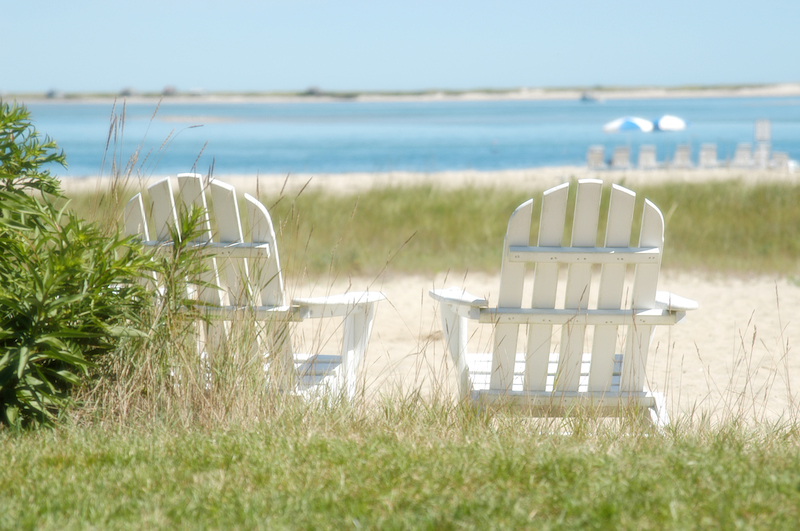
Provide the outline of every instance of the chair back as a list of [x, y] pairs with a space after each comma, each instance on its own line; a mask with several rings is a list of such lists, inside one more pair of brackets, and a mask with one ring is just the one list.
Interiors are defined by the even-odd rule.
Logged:
[[[569, 182], [543, 193], [536, 246], [530, 244], [533, 199], [518, 206], [510, 218], [505, 239], [493, 343], [490, 390], [503, 393], [519, 387], [522, 391], [559, 393], [596, 392], [636, 393], [643, 391], [645, 367], [653, 326], [637, 324], [628, 320], [634, 309], [654, 309], [664, 236], [664, 222], [660, 210], [646, 199], [642, 206], [641, 223], [633, 225], [636, 197], [633, 192], [617, 185], [611, 187], [603, 233], [598, 244], [603, 181], [587, 179], [578, 182], [573, 207], [571, 207]], [[503, 311], [523, 308], [523, 293], [531, 296], [528, 307], [536, 317], [535, 323], [528, 319], [524, 370], [514, 370], [521, 325], [502, 319]], [[618, 318], [593, 319], [585, 311], [593, 309], [617, 311]], [[639, 234], [638, 247], [630, 244], [632, 232]], [[524, 375], [521, 381], [513, 382], [514, 372]], [[564, 234], [571, 224], [570, 235]], [[618, 346], [618, 337], [625, 338]]]
[[[178, 174], [180, 209], [188, 212], [193, 208], [201, 209], [201, 219], [191, 246], [208, 255], [208, 270], [203, 274], [201, 287], [195, 286], [192, 290], [197, 298], [207, 304], [224, 307], [278, 307], [286, 305], [283, 283], [273, 224], [265, 207], [254, 197], [244, 193], [247, 217], [245, 234], [234, 187], [214, 179], [206, 186], [199, 174]], [[147, 203], [139, 193], [131, 199], [125, 208], [125, 230], [128, 235], [140, 235], [145, 245], [163, 247], [170, 245], [180, 219], [171, 180], [166, 178], [149, 186]]]

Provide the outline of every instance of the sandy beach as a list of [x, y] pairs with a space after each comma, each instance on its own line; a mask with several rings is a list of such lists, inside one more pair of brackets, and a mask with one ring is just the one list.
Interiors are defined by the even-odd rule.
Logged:
[[[233, 185], [242, 192], [272, 195], [295, 194], [302, 190], [341, 194], [356, 194], [374, 188], [426, 185], [441, 189], [453, 189], [463, 187], [506, 187], [520, 189], [542, 190], [573, 179], [590, 178], [633, 186], [671, 182], [681, 182], [692, 183], [714, 181], [738, 181], [745, 184], [754, 184], [766, 182], [800, 182], [800, 172], [769, 170], [747, 170], [731, 168], [703, 169], [607, 170], [590, 170], [585, 165], [489, 171], [467, 170], [435, 172], [417, 172], [399, 171], [379, 173], [307, 174], [216, 175], [212, 177]], [[76, 193], [92, 193], [104, 190], [108, 187], [109, 180], [105, 177], [64, 177], [61, 185], [68, 195]], [[155, 175], [146, 177], [132, 177], [128, 184], [137, 188], [144, 187], [167, 176]]]
[[[741, 413], [748, 417], [778, 419], [798, 410], [798, 402], [791, 399], [800, 387], [800, 356], [795, 355], [795, 342], [800, 341], [800, 319], [796, 318], [800, 302], [800, 288], [792, 279], [754, 275], [735, 277], [667, 270], [662, 273], [659, 288], [697, 300], [701, 308], [688, 314], [683, 324], [657, 329], [647, 366], [650, 388], [666, 392], [672, 417], [698, 410], [717, 415]], [[377, 278], [316, 279], [311, 283], [288, 279], [287, 288], [292, 296], [305, 297], [352, 290], [379, 290], [388, 297], [380, 305], [367, 358], [364, 379], [371, 396], [398, 391], [454, 394], [456, 389], [449, 358], [444, 349], [436, 306], [427, 291], [435, 287], [460, 286], [495, 303], [498, 289], [498, 273], [451, 271], [426, 276], [397, 274], [389, 270]], [[771, 171], [751, 172], [725, 169], [711, 170], [598, 172], [578, 167], [567, 167], [491, 172], [397, 173], [373, 174], [264, 176], [221, 176], [241, 190], [293, 194], [302, 188], [337, 193], [356, 194], [373, 187], [427, 184], [441, 188], [507, 186], [537, 191], [573, 178], [598, 178], [608, 182], [622, 183], [636, 191], [636, 185], [670, 181], [693, 182], [735, 180], [742, 184], [777, 181], [796, 183], [800, 174]], [[298, 341], [322, 341], [329, 350], [339, 344], [335, 322], [320, 330], [316, 324], [300, 326]], [[64, 179], [67, 194], [101, 189], [108, 182], [96, 179]], [[473, 339], [478, 346], [487, 344], [490, 332], [488, 326]]]

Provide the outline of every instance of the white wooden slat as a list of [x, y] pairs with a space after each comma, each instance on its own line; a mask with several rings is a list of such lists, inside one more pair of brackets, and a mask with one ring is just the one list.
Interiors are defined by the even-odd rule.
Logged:
[[[138, 236], [141, 241], [146, 242], [149, 240], [149, 231], [145, 213], [144, 205], [141, 193], [137, 193], [126, 205], [124, 213], [124, 228], [126, 236]], [[148, 276], [155, 282], [157, 282], [157, 277], [156, 273], [151, 271]], [[149, 283], [143, 279], [139, 281], [146, 285]]]
[[612, 246], [589, 248], [568, 248], [520, 246], [511, 246], [509, 250], [509, 260], [513, 262], [539, 262], [565, 264], [583, 263], [602, 264], [622, 264], [655, 263], [659, 261], [660, 248], [650, 248], [628, 247], [624, 248]]
[[[512, 263], [508, 261], [506, 249], [511, 245], [529, 245], [533, 200], [530, 199], [518, 207], [510, 217], [503, 247], [503, 254], [498, 301], [498, 307], [520, 308], [522, 303], [522, 296], [525, 272], [525, 263]], [[493, 365], [491, 379], [491, 388], [499, 390], [510, 390], [512, 385], [514, 362], [517, 344], [518, 325], [499, 325], [495, 329]]]
[[343, 341], [341, 355], [341, 371], [348, 399], [356, 396], [358, 377], [357, 370], [361, 365], [371, 334], [375, 311], [375, 304], [367, 304], [351, 308], [343, 320]]
[[[243, 236], [238, 207], [234, 187], [225, 183], [214, 180], [209, 184], [217, 226], [217, 237], [221, 243], [243, 242]], [[218, 259], [219, 278], [221, 286], [228, 291], [232, 304], [243, 305], [250, 301], [249, 284], [249, 278], [246, 258]]]
[[[178, 180], [181, 200], [187, 212], [194, 208], [203, 209], [203, 218], [201, 224], [201, 232], [196, 242], [205, 246], [212, 241], [212, 231], [201, 174], [178, 174]], [[226, 299], [224, 291], [221, 289], [218, 271], [215, 257], [209, 257], [209, 269], [201, 277], [202, 281], [214, 287], [207, 288], [203, 287], [199, 288], [198, 299], [204, 302], [217, 305], [225, 305], [229, 303]]]
[[460, 315], [454, 311], [453, 305], [449, 304], [440, 304], [440, 310], [441, 320], [447, 346], [455, 367], [457, 383], [459, 392], [459, 399], [463, 400], [467, 398], [472, 389], [470, 381], [470, 374], [467, 362], [468, 331], [467, 324], [467, 318]]
[[229, 184], [216, 180], [212, 180], [209, 185], [209, 189], [211, 193], [217, 226], [217, 233], [219, 242], [238, 242], [243, 241], [243, 234], [240, 219], [238, 205], [235, 194], [235, 188]]
[[244, 194], [252, 240], [254, 244], [269, 244], [271, 253], [262, 256], [258, 263], [248, 263], [254, 290], [260, 294], [260, 304], [265, 306], [274, 305], [279, 306], [285, 304], [285, 294], [283, 288], [283, 282], [274, 229], [269, 213], [262, 203], [249, 194]]
[[[271, 245], [264, 243], [258, 244], [254, 244], [250, 242], [228, 243], [210, 242], [211, 243], [194, 242], [190, 242], [184, 246], [192, 250], [197, 254], [203, 256], [215, 256], [225, 258], [246, 258], [250, 257], [255, 253], [271, 254]], [[158, 248], [166, 250], [171, 249], [173, 242], [159, 242], [155, 240], [142, 242], [145, 246]]]
[[203, 242], [212, 241], [212, 234], [207, 202], [205, 197], [201, 174], [191, 174], [179, 174], [177, 177], [179, 185], [180, 195], [183, 205], [188, 213], [192, 207], [202, 209], [204, 213], [202, 223], [203, 233], [199, 236], [197, 240]]
[[[585, 179], [578, 182], [572, 232], [572, 247], [595, 247], [597, 243], [597, 233], [602, 186], [602, 180]], [[585, 326], [578, 324], [568, 324], [562, 328], [562, 336], [560, 348], [561, 353], [555, 387], [558, 392], [568, 392], [577, 391], [580, 381], [580, 367], [584, 344]], [[591, 284], [591, 264], [570, 264], [568, 268], [567, 282], [565, 298], [565, 309], [584, 309], [588, 307]]]
[[[552, 331], [552, 325], [529, 325], [527, 331], [528, 339], [526, 349], [524, 380], [524, 388], [531, 391], [543, 391], [547, 383], [547, 366], [550, 354]], [[569, 182], [547, 190], [543, 195], [538, 238], [538, 246], [560, 247], [563, 241], [569, 188]], [[557, 292], [559, 264], [555, 263], [540, 263], [535, 266], [533, 278], [532, 308], [550, 309], [555, 308]]]
[[648, 309], [632, 310], [628, 309], [616, 310], [537, 309], [529, 309], [496, 308], [481, 310], [478, 322], [488, 324], [494, 324], [500, 326], [511, 324], [532, 324], [565, 325], [574, 327], [592, 325], [596, 326], [611, 325], [639, 325], [674, 324], [683, 317], [682, 312], [674, 312], [662, 309]]
[[[591, 367], [589, 377], [589, 391], [606, 392], [611, 388], [618, 328], [617, 324], [609, 326], [597, 326], [594, 331]], [[631, 191], [613, 184], [610, 198], [605, 241], [605, 247], [623, 247], [629, 245], [635, 204], [635, 194]], [[627, 266], [624, 264], [606, 263], [602, 267], [599, 283], [598, 298], [598, 309], [617, 310], [622, 309], [623, 293]], [[661, 249], [656, 248], [656, 259]]]
[[487, 406], [497, 402], [507, 405], [511, 403], [524, 408], [525, 412], [534, 413], [536, 408], [541, 408], [549, 415], [566, 414], [570, 412], [574, 412], [576, 407], [585, 407], [599, 415], [616, 413], [622, 408], [634, 406], [641, 408], [653, 408], [657, 406], [657, 398], [655, 393], [621, 393], [617, 394], [565, 392], [556, 394], [547, 393], [540, 395], [528, 393], [498, 394], [494, 389], [484, 391], [477, 391], [472, 394], [473, 398], [476, 402]]
[[177, 214], [174, 199], [173, 191], [171, 182], [169, 178], [165, 178], [155, 183], [148, 187], [150, 199], [150, 212], [153, 223], [154, 236], [157, 240], [162, 241], [170, 240], [170, 230], [175, 228], [178, 224]]
[[211, 306], [203, 308], [203, 312], [208, 318], [219, 320], [232, 321], [238, 318], [246, 317], [251, 318], [256, 321], [268, 321], [278, 319], [294, 322], [301, 322], [305, 317], [302, 313], [301, 309], [295, 306], [281, 306], [277, 307], [271, 306], [267, 307], [263, 306], [254, 307], [250, 306]]
[[[643, 389], [645, 381], [645, 369], [653, 328], [649, 326], [638, 326], [629, 328], [626, 344], [626, 350], [622, 370], [620, 388], [624, 391], [639, 391]], [[660, 263], [656, 264], [641, 264], [636, 266], [632, 297], [633, 309], [654, 308], [660, 270]], [[639, 246], [656, 246], [663, 249], [664, 237], [664, 222], [662, 214], [654, 204], [647, 199], [644, 204]]]
[[[177, 175], [179, 186], [179, 193], [184, 210], [188, 213], [194, 208], [199, 209], [203, 212], [200, 223], [198, 237], [192, 244], [205, 246], [204, 252], [212, 241], [212, 229], [201, 175], [195, 173], [185, 174]], [[204, 285], [196, 286], [198, 300], [213, 306], [225, 306], [230, 304], [225, 290], [221, 288], [216, 256], [207, 257], [208, 270], [202, 273], [200, 279]], [[217, 323], [198, 323], [199, 327], [205, 330], [205, 334], [199, 335], [200, 349], [209, 353], [220, 352], [230, 334], [230, 322], [226, 322], [221, 325]]]
[[146, 220], [144, 207], [141, 194], [137, 193], [126, 205], [124, 213], [124, 226], [125, 234], [129, 236], [139, 235], [141, 239], [145, 241], [149, 240], [149, 232]]

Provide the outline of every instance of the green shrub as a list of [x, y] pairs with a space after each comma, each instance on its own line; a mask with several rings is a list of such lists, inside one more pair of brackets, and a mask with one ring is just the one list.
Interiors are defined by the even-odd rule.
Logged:
[[59, 194], [59, 181], [41, 167], [47, 163], [56, 163], [66, 166], [64, 152], [59, 152], [56, 143], [47, 136], [42, 142], [39, 134], [32, 125], [29, 112], [25, 107], [0, 101], [0, 186], [7, 191], [23, 191], [33, 189], [52, 194]]
[[47, 194], [61, 195], [58, 181], [39, 167], [46, 162], [63, 162], [63, 154], [55, 155], [56, 145], [48, 139], [42, 144], [29, 122], [27, 110], [0, 103], [0, 249], [0, 360], [0, 424], [20, 426], [49, 424], [56, 420], [70, 402], [70, 389], [86, 376], [98, 357], [112, 350], [122, 337], [142, 335], [141, 311], [148, 303], [148, 293], [138, 281], [150, 259], [118, 233], [103, 229], [97, 224], [87, 223], [57, 207]]

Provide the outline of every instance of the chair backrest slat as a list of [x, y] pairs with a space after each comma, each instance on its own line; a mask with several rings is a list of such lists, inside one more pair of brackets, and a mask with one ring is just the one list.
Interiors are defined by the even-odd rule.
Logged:
[[[620, 387], [621, 392], [630, 392], [641, 391], [645, 380], [645, 369], [650, 342], [653, 330], [653, 326], [629, 326], [625, 355], [623, 359]], [[660, 259], [657, 263], [649, 264], [637, 264], [632, 292], [632, 308], [637, 309], [655, 308], [655, 299], [660, 271]], [[645, 200], [642, 217], [639, 245], [658, 247], [663, 250], [664, 236], [664, 222], [662, 214], [656, 206], [648, 200]]]
[[[602, 187], [602, 180], [579, 180], [573, 222], [571, 246], [576, 247], [593, 247], [597, 245], [597, 236]], [[580, 381], [580, 371], [584, 348], [585, 325], [573, 323], [562, 327], [559, 361], [554, 390], [566, 392], [577, 392]], [[592, 263], [568, 265], [567, 281], [564, 305], [565, 309], [588, 309], [592, 280]]]
[[274, 228], [270, 217], [266, 209], [260, 201], [248, 194], [244, 194], [250, 228], [252, 243], [265, 243], [269, 244], [270, 253], [268, 257], [261, 256], [257, 262], [251, 259], [249, 264], [251, 279], [255, 291], [260, 297], [260, 304], [266, 306], [281, 306], [285, 304], [282, 275]]
[[169, 178], [165, 178], [149, 186], [148, 189], [150, 200], [150, 213], [153, 224], [154, 235], [157, 241], [170, 241], [170, 230], [176, 228], [178, 224], [177, 214], [176, 210], [171, 182]]
[[[569, 189], [569, 183], [565, 183], [547, 191], [543, 194], [538, 237], [538, 246], [561, 247], [563, 242]], [[552, 325], [529, 325], [524, 382], [524, 388], [529, 391], [545, 391], [547, 370], [551, 346]], [[556, 303], [559, 268], [558, 263], [537, 263], [535, 264], [531, 308], [554, 308]]]
[[[504, 242], [498, 303], [499, 307], [521, 308], [526, 264], [517, 262], [511, 262], [508, 258], [508, 247], [512, 245], [529, 245], [533, 200], [529, 200], [518, 207], [511, 216]], [[512, 386], [519, 325], [511, 324], [504, 324], [496, 326], [494, 342], [494, 352], [490, 382], [491, 389], [510, 390]]]
[[208, 242], [212, 241], [212, 232], [207, 203], [201, 176], [198, 174], [179, 174], [178, 177], [180, 195], [183, 205], [187, 212], [194, 207], [202, 210], [203, 214], [203, 218], [201, 224], [201, 231], [196, 241], [203, 242]]
[[[202, 209], [203, 215], [197, 241], [201, 243], [212, 243], [212, 230], [202, 178], [199, 174], [179, 174], [177, 178], [179, 183], [179, 191], [182, 203], [187, 212], [194, 208]], [[224, 304], [225, 298], [221, 289], [216, 258], [210, 257], [208, 270], [202, 274], [201, 279], [206, 286], [199, 286], [198, 291], [198, 300], [218, 306]]]
[[[608, 391], [611, 387], [614, 368], [614, 357], [616, 346], [618, 326], [595, 326], [592, 348], [592, 356], [587, 390], [601, 392]], [[635, 202], [635, 193], [613, 184], [610, 199], [605, 241], [605, 247], [624, 247], [630, 245], [631, 232]], [[617, 264], [607, 263], [602, 265], [599, 283], [597, 309], [621, 309], [623, 305], [623, 294], [627, 265], [623, 263]]]
[[141, 194], [137, 193], [126, 205], [124, 215], [124, 229], [126, 235], [139, 235], [143, 241], [149, 241], [149, 231], [146, 219], [144, 206]]
[[[221, 243], [243, 242], [243, 235], [235, 189], [229, 184], [218, 181], [211, 181], [209, 186], [217, 225], [217, 235]], [[251, 299], [249, 277], [246, 258], [232, 258], [218, 259], [217, 265], [219, 269], [220, 284], [226, 289], [230, 297], [230, 304], [241, 306], [248, 305]]]

